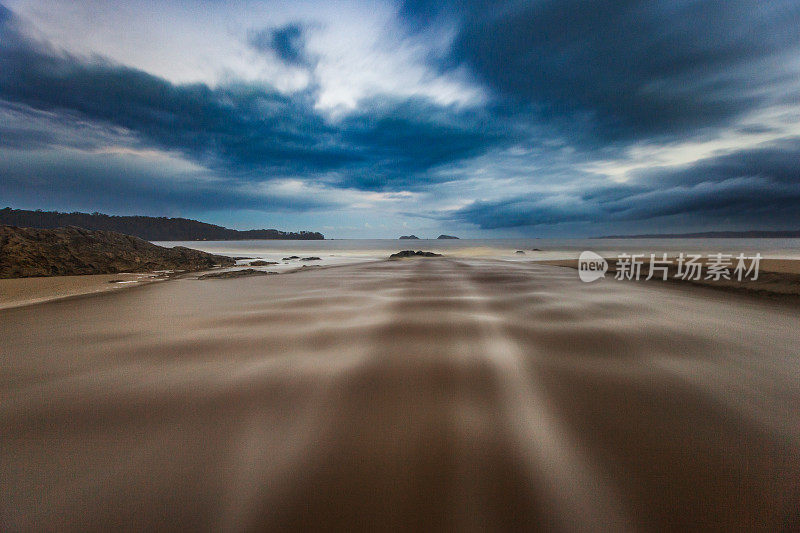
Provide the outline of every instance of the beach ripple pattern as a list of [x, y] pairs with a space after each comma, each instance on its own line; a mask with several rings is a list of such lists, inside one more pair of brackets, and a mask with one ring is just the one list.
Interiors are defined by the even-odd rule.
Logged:
[[344, 266], [276, 276], [206, 282], [182, 279], [123, 292], [0, 311], [2, 370], [0, 376], [0, 528], [4, 531], [181, 530], [516, 531], [781, 530], [797, 526], [800, 443], [800, 372], [796, 310], [725, 293], [678, 286], [605, 281], [582, 284], [574, 270], [522, 262], [437, 258]]

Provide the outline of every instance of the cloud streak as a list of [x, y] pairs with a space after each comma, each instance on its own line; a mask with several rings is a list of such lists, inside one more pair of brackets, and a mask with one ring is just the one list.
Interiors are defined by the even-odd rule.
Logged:
[[[651, 169], [640, 173], [627, 183], [533, 195], [522, 195], [491, 202], [477, 201], [446, 215], [462, 222], [474, 223], [485, 229], [583, 223], [588, 229], [593, 222], [606, 226], [614, 222], [629, 223], [663, 220], [680, 215], [686, 227], [707, 225], [712, 221], [731, 229], [749, 229], [753, 227], [793, 227], [800, 224], [800, 175], [797, 163], [800, 159], [800, 138], [706, 159], [678, 169]], [[635, 223], [622, 226], [635, 228]]]
[[538, 106], [544, 118], [570, 119], [588, 114], [594, 134], [603, 141], [693, 132], [698, 129], [725, 124], [753, 108], [798, 97], [798, 63], [792, 60], [800, 50], [795, 22], [800, 18], [800, 5], [790, 0], [763, 2], [736, 0], [726, 2], [597, 0], [589, 3], [578, 0], [539, 0], [535, 2], [464, 0], [443, 3], [426, 0], [408, 0], [402, 9], [413, 30], [422, 32], [446, 23], [458, 27], [453, 45], [439, 61], [442, 69], [465, 65], [499, 95]]

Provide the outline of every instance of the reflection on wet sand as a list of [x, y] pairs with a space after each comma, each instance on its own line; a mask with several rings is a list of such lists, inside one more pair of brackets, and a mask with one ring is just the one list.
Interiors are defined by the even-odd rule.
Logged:
[[579, 282], [574, 270], [524, 263], [437, 258], [339, 267], [278, 276], [213, 281], [177, 280], [119, 293], [0, 311], [0, 333], [3, 339], [0, 420], [3, 529], [271, 529], [618, 530], [661, 529], [772, 530], [795, 526], [800, 470], [800, 370], [796, 310], [787, 306], [689, 287]]

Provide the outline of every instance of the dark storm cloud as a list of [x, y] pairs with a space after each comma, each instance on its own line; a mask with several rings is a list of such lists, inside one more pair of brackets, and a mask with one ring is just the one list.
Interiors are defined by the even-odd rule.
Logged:
[[485, 229], [536, 226], [581, 222], [632, 222], [679, 216], [696, 224], [713, 225], [720, 222], [743, 228], [766, 224], [781, 228], [800, 226], [800, 139], [789, 139], [762, 148], [747, 150], [703, 160], [681, 169], [656, 169], [641, 173], [628, 183], [566, 193], [527, 195], [491, 202], [476, 202], [453, 213], [454, 219], [475, 224]]
[[656, 183], [663, 186], [678, 185], [692, 185], [703, 182], [719, 182], [738, 177], [765, 177], [775, 183], [794, 184], [800, 186], [800, 138], [786, 138], [763, 147], [735, 152], [730, 154], [702, 160], [687, 168], [678, 171], [656, 168], [639, 173], [638, 181]]
[[558, 119], [589, 115], [592, 132], [602, 141], [682, 134], [726, 123], [753, 108], [771, 101], [798, 101], [796, 82], [787, 95], [785, 85], [798, 76], [796, 71], [783, 70], [800, 49], [797, 26], [800, 15], [800, 3], [793, 0], [762, 1], [752, 0], [705, 1], [605, 0], [469, 1], [407, 0], [402, 11], [413, 32], [433, 31], [441, 24], [455, 24], [458, 32], [450, 49], [439, 61], [443, 69], [465, 65], [499, 96], [540, 107], [542, 116]]
[[250, 44], [259, 51], [275, 53], [280, 59], [288, 64], [298, 66], [307, 66], [312, 62], [306, 53], [304, 35], [305, 29], [303, 25], [295, 23], [275, 28], [253, 32], [249, 40]]
[[58, 141], [57, 136], [50, 132], [29, 128], [8, 128], [0, 123], [0, 146], [7, 148], [14, 148], [30, 150], [35, 150], [49, 147]]
[[[508, 125], [482, 111], [461, 111], [432, 104], [424, 100], [410, 100], [365, 103], [363, 109], [346, 117], [341, 125], [347, 143], [363, 154], [363, 165], [353, 165], [344, 179], [345, 185], [362, 189], [381, 190], [396, 188], [414, 190], [447, 179], [428, 172], [432, 168], [479, 155], [489, 147], [511, 142], [515, 136]], [[425, 123], [419, 120], [425, 116]]]
[[16, 47], [0, 47], [0, 97], [41, 110], [80, 113], [85, 119], [103, 121], [134, 131], [162, 147], [179, 149], [211, 164], [252, 165], [274, 170], [327, 170], [352, 160], [351, 156], [335, 144], [334, 131], [313, 114], [308, 103], [294, 100], [263, 87], [235, 86], [213, 89], [201, 84], [176, 85], [141, 71], [111, 64], [98, 59], [88, 63], [66, 55], [49, 54], [24, 44]]
[[[438, 106], [427, 101], [383, 99], [362, 105], [359, 111], [345, 116], [336, 123], [328, 123], [315, 111], [310, 94], [287, 96], [261, 85], [235, 84], [214, 88], [201, 84], [176, 85], [155, 76], [99, 59], [83, 60], [21, 38], [7, 25], [4, 31], [12, 37], [0, 43], [0, 99], [20, 105], [121, 127], [161, 149], [178, 151], [208, 167], [246, 177], [325, 176], [326, 183], [370, 190], [389, 190], [421, 187], [436, 180], [428, 172], [431, 168], [484, 152], [501, 141], [501, 136], [487, 133], [487, 117]], [[29, 134], [17, 131], [16, 139]]]
[[189, 211], [236, 209], [248, 209], [295, 212], [330, 207], [334, 203], [302, 195], [276, 195], [254, 190], [233, 179], [221, 179], [210, 175], [173, 168], [163, 161], [142, 162], [139, 158], [101, 154], [86, 155], [60, 150], [43, 150], [34, 153], [0, 149], [0, 199], [13, 199], [21, 206], [62, 209], [104, 210], [110, 212], [137, 213], [159, 215]]

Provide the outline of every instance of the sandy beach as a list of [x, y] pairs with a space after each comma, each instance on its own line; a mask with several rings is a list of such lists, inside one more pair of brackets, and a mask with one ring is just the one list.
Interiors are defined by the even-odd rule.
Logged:
[[106, 274], [70, 276], [35, 277], [8, 279], [0, 279], [0, 309], [25, 306], [56, 300], [130, 288], [157, 281], [164, 281], [164, 276], [157, 273], [124, 273], [120, 274]]
[[[205, 273], [233, 271], [250, 268], [251, 259], [239, 260], [237, 266], [185, 274], [160, 272], [38, 277], [0, 279], [0, 309], [18, 307], [56, 300], [132, 288], [174, 277], [196, 277]], [[700, 280], [691, 284], [712, 289], [722, 289], [759, 296], [800, 301], [800, 260], [767, 258], [760, 261], [761, 280], [742, 283], [722, 280], [714, 281]], [[361, 255], [350, 253], [334, 255], [323, 253], [323, 261], [310, 263], [281, 261], [264, 266], [256, 266], [255, 270], [267, 272], [289, 273], [310, 268], [350, 265], [365, 262], [374, 262], [391, 253], [390, 250], [372, 251]], [[577, 258], [563, 259], [542, 259], [536, 254], [520, 256], [508, 251], [502, 261], [533, 262], [544, 265], [577, 268]], [[463, 260], [487, 259], [503, 255], [499, 249], [472, 247], [459, 250], [446, 250], [448, 257]], [[608, 277], [613, 277], [614, 257], [609, 255], [610, 272]], [[571, 252], [550, 252], [552, 254], [577, 255]], [[676, 279], [672, 272], [670, 282], [687, 283]]]
[[0, 414], [2, 498], [0, 512], [3, 530], [278, 530], [297, 529], [501, 531], [514, 530], [788, 530], [800, 526], [800, 366], [796, 306], [675, 284], [581, 283], [571, 269], [522, 262], [437, 258], [331, 267], [277, 276], [208, 281], [178, 279], [137, 289], [0, 310], [0, 335], [3, 339]]

